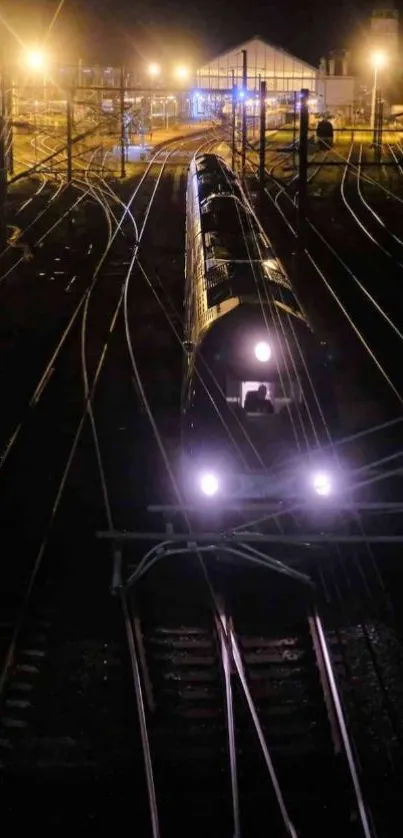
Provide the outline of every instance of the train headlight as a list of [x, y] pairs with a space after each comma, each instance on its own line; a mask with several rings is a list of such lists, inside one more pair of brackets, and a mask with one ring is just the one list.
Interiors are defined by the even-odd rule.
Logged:
[[254, 350], [256, 359], [260, 362], [264, 363], [270, 359], [271, 355], [271, 348], [269, 344], [265, 341], [259, 341], [255, 346]]
[[207, 497], [212, 497], [216, 495], [219, 490], [220, 486], [220, 482], [217, 476], [211, 472], [201, 474], [199, 481], [199, 486], [202, 493], [204, 495]]
[[327, 497], [331, 495], [334, 490], [334, 486], [333, 481], [331, 475], [327, 472], [316, 472], [312, 475], [311, 482], [312, 487], [315, 492], [320, 496]]

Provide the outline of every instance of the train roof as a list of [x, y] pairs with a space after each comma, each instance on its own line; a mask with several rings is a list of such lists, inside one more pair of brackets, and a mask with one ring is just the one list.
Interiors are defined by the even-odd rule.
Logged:
[[223, 158], [215, 154], [200, 154], [195, 157], [195, 164], [198, 172], [224, 170], [236, 181], [236, 176], [226, 163]]
[[266, 275], [266, 280], [276, 282], [288, 288], [290, 287], [288, 280], [280, 269], [275, 259], [270, 245], [249, 205], [242, 202], [234, 195], [211, 195], [204, 203], [201, 208], [201, 222], [206, 250], [206, 261], [213, 260], [231, 262], [241, 265], [244, 273], [248, 264], [255, 263], [270, 266], [270, 271]]
[[205, 259], [205, 278], [208, 308], [231, 298], [255, 298], [269, 303], [268, 293], [272, 302], [286, 306], [290, 312], [297, 314], [299, 308], [289, 282], [273, 253], [271, 246], [246, 198], [238, 179], [222, 158], [213, 154], [204, 154], [196, 157], [192, 162], [193, 173], [197, 178], [197, 190], [200, 212], [201, 231], [203, 236]]
[[236, 176], [227, 165], [224, 160], [217, 155], [207, 154], [195, 158], [195, 167], [197, 176], [198, 184], [199, 199], [201, 204], [210, 194], [235, 194], [241, 199], [243, 194]]

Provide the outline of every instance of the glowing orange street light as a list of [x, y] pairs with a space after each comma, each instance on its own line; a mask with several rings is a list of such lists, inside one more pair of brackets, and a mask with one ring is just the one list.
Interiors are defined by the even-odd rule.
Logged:
[[386, 61], [386, 57], [384, 52], [378, 51], [377, 51], [372, 53], [371, 57], [371, 61], [372, 65], [374, 68], [376, 70], [385, 65]]
[[384, 52], [380, 51], [376, 51], [371, 54], [371, 62], [374, 69], [374, 80], [372, 93], [371, 114], [371, 127], [374, 131], [375, 125], [375, 119], [376, 101], [378, 78], [378, 72], [385, 64], [387, 60], [387, 57]]
[[160, 75], [161, 71], [161, 70], [160, 66], [156, 63], [150, 63], [149, 67], [148, 68], [148, 72], [151, 77], [155, 78]]
[[48, 56], [42, 50], [38, 49], [32, 49], [25, 52], [23, 58], [23, 63], [31, 70], [37, 72], [45, 70], [49, 62]]
[[189, 77], [190, 73], [189, 68], [183, 65], [181, 65], [175, 68], [175, 75], [179, 80], [183, 81], [187, 79]]

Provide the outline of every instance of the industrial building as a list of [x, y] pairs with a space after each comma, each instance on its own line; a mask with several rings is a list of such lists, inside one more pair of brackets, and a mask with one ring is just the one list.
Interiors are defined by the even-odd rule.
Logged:
[[331, 53], [328, 59], [324, 58], [321, 59], [316, 81], [316, 95], [318, 102], [318, 112], [340, 113], [351, 118], [354, 105], [357, 95], [357, 81], [355, 76], [349, 74], [349, 53], [345, 51], [341, 53]]
[[[328, 62], [323, 60], [319, 69], [296, 57], [279, 47], [272, 45], [257, 36], [219, 56], [203, 66], [196, 72], [196, 87], [192, 99], [192, 111], [194, 117], [216, 113], [221, 107], [224, 112], [230, 107], [233, 88], [237, 88], [240, 96], [247, 96], [247, 113], [254, 115], [258, 108], [258, 94], [260, 81], [266, 82], [268, 108], [278, 113], [278, 109], [293, 105], [295, 94], [303, 88], [309, 89], [311, 94], [310, 106], [319, 113], [336, 109], [346, 109], [353, 102], [355, 94], [355, 78], [348, 75], [346, 58], [341, 63], [341, 73], [335, 73], [339, 68], [338, 62], [332, 57]], [[246, 52], [247, 76], [246, 92], [243, 88], [243, 52]]]
[[197, 87], [203, 91], [213, 91], [230, 90], [234, 85], [242, 86], [242, 52], [246, 50], [247, 60], [247, 85], [248, 91], [258, 91], [259, 80], [266, 81], [267, 90], [279, 94], [290, 94], [304, 86], [314, 90], [317, 69], [305, 62], [291, 55], [284, 50], [267, 43], [258, 37], [254, 38], [221, 55], [202, 67], [197, 72]]

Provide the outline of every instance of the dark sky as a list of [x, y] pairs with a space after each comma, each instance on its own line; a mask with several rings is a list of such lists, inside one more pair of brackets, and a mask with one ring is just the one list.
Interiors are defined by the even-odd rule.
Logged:
[[[358, 40], [374, 4], [371, 0], [328, 0], [320, 3], [315, 0], [266, 0], [257, 0], [253, 3], [239, 0], [64, 0], [64, 5], [48, 42], [59, 60], [75, 60], [80, 56], [85, 60], [97, 60], [104, 64], [135, 60], [142, 64], [151, 61], [190, 61], [195, 67], [200, 62], [257, 34], [307, 60], [317, 63], [321, 55], [334, 48], [346, 47]], [[60, 0], [0, 0], [0, 14], [25, 41], [32, 40], [47, 28]], [[10, 34], [7, 39], [10, 50], [15, 40]]]

